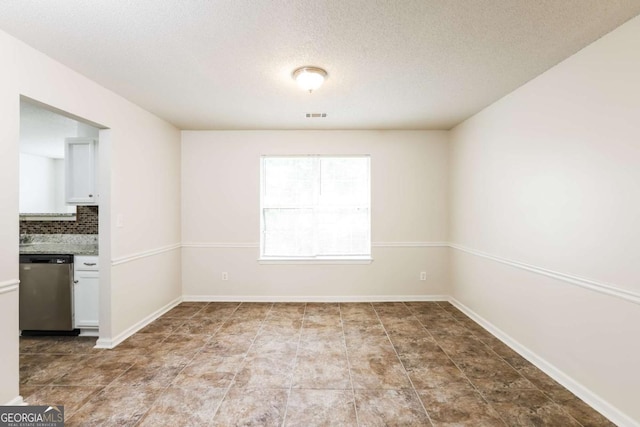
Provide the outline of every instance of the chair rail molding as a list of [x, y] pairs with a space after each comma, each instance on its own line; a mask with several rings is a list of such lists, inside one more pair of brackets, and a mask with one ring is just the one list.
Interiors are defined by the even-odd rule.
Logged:
[[133, 261], [144, 258], [179, 249], [183, 246], [179, 243], [170, 245], [161, 247], [148, 250], [113, 259], [111, 262], [111, 266], [115, 266]]
[[9, 280], [0, 282], [0, 294], [8, 293], [11, 292], [16, 291], [18, 290], [20, 281], [17, 279], [13, 279]]
[[453, 243], [448, 243], [451, 248], [470, 254], [537, 274], [553, 278], [575, 286], [622, 299], [636, 304], [640, 304], [640, 293], [626, 290], [611, 284], [604, 283], [589, 279], [573, 275], [555, 271], [522, 262], [501, 257]]

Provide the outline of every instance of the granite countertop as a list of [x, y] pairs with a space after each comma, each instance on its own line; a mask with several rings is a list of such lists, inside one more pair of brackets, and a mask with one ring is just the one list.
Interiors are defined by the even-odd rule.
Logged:
[[20, 244], [20, 254], [28, 255], [29, 254], [69, 254], [78, 255], [97, 256], [99, 253], [97, 244], [85, 244], [63, 243], [55, 244], [57, 243], [29, 243], [29, 244]]
[[24, 234], [20, 236], [20, 244], [19, 249], [21, 255], [38, 254], [70, 254], [77, 255], [96, 256], [99, 254], [98, 245], [98, 235], [78, 235], [56, 234], [48, 235], [36, 234], [28, 235]]

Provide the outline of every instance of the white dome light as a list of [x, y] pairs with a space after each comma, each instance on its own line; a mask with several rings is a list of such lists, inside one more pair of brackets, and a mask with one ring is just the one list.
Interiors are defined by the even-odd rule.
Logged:
[[299, 87], [311, 93], [312, 91], [316, 90], [322, 85], [324, 81], [327, 76], [327, 72], [323, 69], [315, 67], [302, 67], [295, 70], [292, 75], [294, 79], [297, 83]]

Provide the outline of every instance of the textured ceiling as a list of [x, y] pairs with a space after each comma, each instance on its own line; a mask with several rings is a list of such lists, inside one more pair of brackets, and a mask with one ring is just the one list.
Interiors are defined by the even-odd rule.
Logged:
[[[292, 1], [272, 0], [187, 1], [183, 0], [2, 0], [0, 7], [0, 28], [168, 121], [182, 129], [448, 129], [640, 13], [640, 0], [301, 0]], [[312, 94], [303, 92], [292, 82], [291, 71], [306, 64], [324, 67], [330, 75], [324, 86]], [[305, 119], [307, 113], [327, 113], [327, 118]]]

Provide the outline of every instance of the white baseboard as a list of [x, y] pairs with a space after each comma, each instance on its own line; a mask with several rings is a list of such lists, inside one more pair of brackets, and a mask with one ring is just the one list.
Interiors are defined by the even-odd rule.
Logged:
[[90, 328], [88, 329], [80, 328], [80, 332], [79, 336], [84, 337], [99, 337], [99, 329], [97, 328]]
[[482, 326], [508, 346], [548, 375], [563, 386], [611, 421], [620, 427], [639, 427], [638, 423], [577, 381], [572, 378], [556, 367], [517, 341], [487, 320], [465, 305], [458, 301], [453, 297], [449, 297], [449, 302], [476, 322]]
[[391, 302], [414, 301], [448, 301], [449, 297], [445, 295], [366, 295], [344, 296], [258, 296], [236, 295], [183, 295], [183, 301], [192, 302]]
[[20, 395], [16, 397], [3, 405], [4, 406], [26, 406], [27, 404], [28, 403], [24, 401], [22, 395], [21, 397]]
[[179, 297], [147, 316], [143, 319], [111, 339], [107, 338], [100, 338], [97, 340], [95, 348], [100, 349], [112, 349], [125, 340], [152, 322], [179, 304], [183, 301], [183, 297]]

